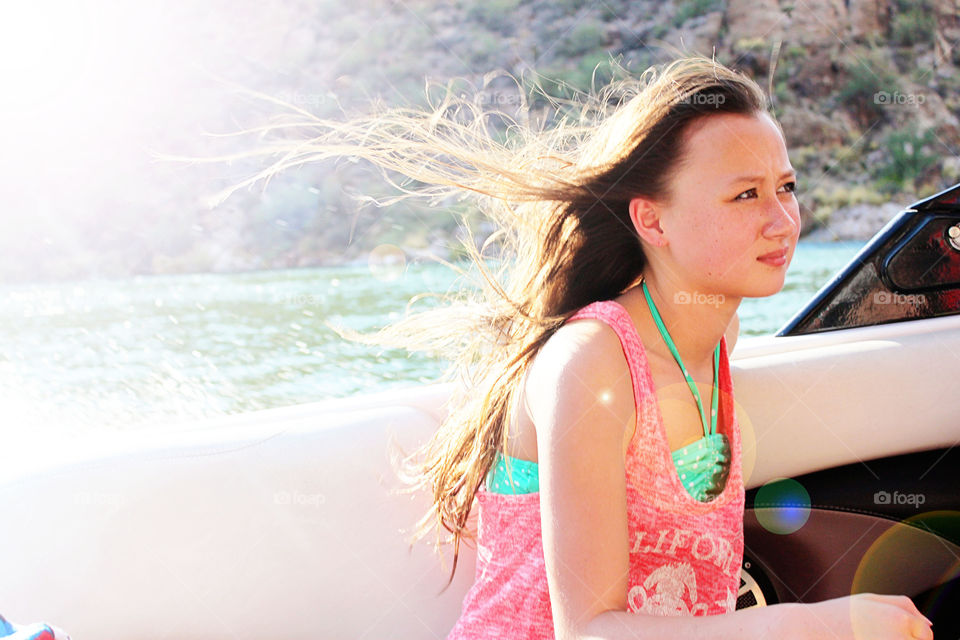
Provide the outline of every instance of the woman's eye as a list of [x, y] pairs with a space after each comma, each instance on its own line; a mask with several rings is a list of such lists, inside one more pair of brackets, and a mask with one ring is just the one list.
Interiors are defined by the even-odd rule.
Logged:
[[790, 182], [786, 183], [781, 187], [781, 191], [793, 193], [796, 192], [796, 184], [795, 180]]
[[744, 200], [758, 196], [755, 188], [752, 188], [736, 196], [735, 200]]

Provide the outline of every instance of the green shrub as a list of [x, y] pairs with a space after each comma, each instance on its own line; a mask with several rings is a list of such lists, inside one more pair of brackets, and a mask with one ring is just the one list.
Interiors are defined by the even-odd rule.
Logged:
[[734, 49], [739, 52], [750, 52], [757, 53], [766, 52], [768, 46], [766, 40], [762, 37], [751, 37], [749, 38], [740, 38], [734, 45]]
[[628, 15], [629, 9], [606, 2], [602, 2], [600, 9], [600, 16], [605, 21], [612, 21]]
[[792, 90], [790, 89], [788, 80], [785, 78], [781, 78], [775, 82], [774, 89], [774, 97], [777, 104], [781, 107], [794, 101], [795, 97]]
[[660, 23], [656, 23], [652, 28], [649, 33], [649, 37], [656, 39], [661, 39], [669, 33], [670, 29], [667, 24]]
[[554, 3], [567, 12], [573, 12], [579, 10], [587, 4], [587, 0], [554, 0]]
[[674, 19], [674, 25], [678, 27], [682, 25], [688, 20], [696, 16], [704, 15], [720, 8], [721, 0], [680, 0], [677, 5], [677, 10]]
[[889, 202], [889, 197], [872, 184], [854, 184], [850, 187], [846, 184], [836, 185], [830, 188], [823, 185], [815, 186], [808, 194], [806, 190], [808, 184], [801, 174], [800, 183], [800, 191], [805, 193], [805, 202], [810, 209], [817, 226], [828, 224], [833, 213], [839, 209], [857, 204], [880, 205]]
[[557, 49], [560, 54], [569, 57], [577, 56], [594, 50], [603, 45], [605, 37], [603, 26], [595, 21], [586, 21], [573, 28], [559, 44]]
[[598, 52], [581, 57], [573, 67], [552, 67], [544, 70], [540, 80], [542, 87], [547, 94], [560, 98], [571, 98], [580, 93], [590, 91], [593, 82], [598, 88], [608, 83], [615, 77], [619, 77], [618, 71], [619, 67], [613, 63], [608, 53], [604, 52]]
[[934, 131], [929, 129], [920, 134], [914, 126], [905, 130], [893, 131], [883, 138], [882, 148], [886, 151], [886, 162], [875, 169], [875, 175], [883, 186], [887, 187], [891, 192], [907, 188], [914, 191], [926, 172], [937, 162], [937, 155], [931, 153], [930, 148], [935, 139]]
[[481, 23], [491, 30], [503, 33], [509, 33], [513, 31], [515, 22], [514, 13], [520, 4], [520, 0], [478, 0], [469, 7], [467, 13], [468, 19]]
[[782, 49], [779, 55], [780, 61], [801, 61], [806, 59], [809, 55], [808, 49], [802, 46], [794, 44], [790, 44]]
[[901, 11], [895, 13], [891, 26], [891, 35], [894, 43], [901, 46], [912, 46], [916, 44], [931, 42], [936, 29], [936, 25], [934, 12], [928, 1], [918, 3], [912, 2], [908, 4], [899, 1]]
[[890, 64], [876, 55], [853, 55], [850, 64], [846, 69], [847, 80], [837, 93], [838, 100], [852, 111], [859, 114], [862, 120], [874, 117], [884, 117], [889, 104], [883, 99], [900, 92], [897, 76], [890, 70]]
[[500, 58], [504, 49], [504, 44], [502, 40], [493, 34], [489, 33], [477, 33], [469, 42], [470, 47], [467, 55], [470, 63], [474, 68], [481, 69], [486, 69], [498, 66]]

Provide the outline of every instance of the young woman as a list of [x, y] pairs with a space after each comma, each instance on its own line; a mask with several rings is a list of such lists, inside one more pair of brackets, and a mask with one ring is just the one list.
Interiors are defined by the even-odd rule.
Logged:
[[425, 184], [415, 192], [436, 195], [471, 193], [498, 224], [505, 270], [487, 276], [487, 297], [408, 319], [389, 334], [413, 346], [449, 347], [466, 382], [436, 435], [410, 462], [417, 484], [433, 492], [434, 507], [421, 523], [420, 534], [439, 526], [453, 534], [455, 572], [460, 540], [474, 535], [471, 515], [477, 515], [478, 572], [450, 638], [932, 638], [928, 622], [907, 597], [861, 594], [814, 604], [784, 604], [735, 612], [743, 545], [744, 485], [728, 355], [737, 337], [737, 308], [744, 297], [770, 296], [781, 289], [800, 233], [794, 176], [781, 130], [767, 110], [765, 96], [753, 81], [708, 59], [684, 59], [599, 95], [584, 108], [580, 121], [539, 132], [516, 124], [501, 143], [486, 132], [487, 115], [452, 97], [427, 114], [396, 111], [345, 123], [316, 122], [312, 143], [295, 145], [278, 167], [338, 154], [363, 157]]

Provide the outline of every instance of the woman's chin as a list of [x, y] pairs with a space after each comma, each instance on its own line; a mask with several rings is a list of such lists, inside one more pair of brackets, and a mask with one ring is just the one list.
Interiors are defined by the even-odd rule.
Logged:
[[783, 288], [785, 283], [785, 273], [779, 277], [771, 277], [762, 282], [758, 282], [743, 293], [742, 297], [759, 298], [768, 297], [780, 292]]
[[768, 297], [774, 295], [778, 293], [783, 290], [784, 285], [784, 281], [782, 279], [777, 285], [768, 287], [763, 290], [752, 297]]

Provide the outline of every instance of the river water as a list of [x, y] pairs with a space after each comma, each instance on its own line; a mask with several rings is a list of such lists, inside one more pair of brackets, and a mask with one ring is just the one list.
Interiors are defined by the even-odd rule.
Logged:
[[[111, 430], [125, 430], [301, 403], [435, 381], [443, 371], [443, 363], [403, 350], [386, 350], [344, 341], [326, 323], [368, 332], [400, 316], [411, 297], [422, 292], [447, 292], [457, 278], [448, 268], [433, 264], [409, 264], [386, 269], [382, 265], [266, 271], [236, 274], [208, 274], [134, 277], [127, 279], [0, 286], [0, 446], [10, 439], [60, 437]], [[817, 290], [859, 250], [863, 243], [800, 243], [782, 292], [769, 298], [744, 300], [740, 308], [741, 337], [773, 333], [784, 324]]]

